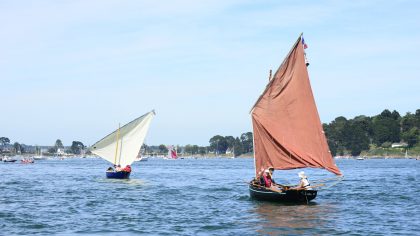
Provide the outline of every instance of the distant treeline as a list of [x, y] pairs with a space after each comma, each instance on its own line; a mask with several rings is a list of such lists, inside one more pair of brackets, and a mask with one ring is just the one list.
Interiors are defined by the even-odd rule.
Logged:
[[[330, 150], [333, 156], [340, 155], [349, 155], [358, 156], [363, 151], [378, 148], [389, 148], [394, 143], [404, 143], [401, 145], [410, 148], [420, 145], [420, 108], [413, 114], [409, 112], [402, 116], [396, 111], [390, 111], [386, 109], [380, 114], [372, 117], [361, 115], [349, 120], [342, 116], [336, 118], [331, 122], [322, 126], [325, 132]], [[169, 148], [174, 148], [182, 155], [207, 155], [210, 153], [216, 155], [231, 155], [238, 156], [245, 153], [253, 153], [253, 136], [252, 132], [246, 132], [237, 137], [216, 135], [211, 138], [208, 146], [201, 146], [190, 144], [183, 146], [170, 146], [163, 144], [156, 146], [149, 146], [144, 144], [141, 151], [144, 154], [150, 154], [163, 155], [167, 154]], [[34, 153], [39, 151], [41, 147], [36, 147], [30, 146], [16, 142], [12, 146], [8, 137], [0, 137], [0, 153]], [[85, 149], [84, 143], [74, 140], [69, 148], [65, 148], [59, 138], [53, 146], [48, 147], [48, 153], [54, 153], [63, 152], [77, 154], [81, 154]]]
[[60, 139], [57, 139], [53, 146], [35, 146], [23, 144], [24, 143], [15, 142], [12, 144], [10, 143], [10, 139], [6, 137], [0, 137], [0, 153], [7, 154], [26, 154], [24, 153], [39, 154], [43, 153], [46, 154], [63, 154], [65, 153], [70, 154], [74, 154], [78, 155], [84, 153], [85, 147], [86, 147], [82, 142], [78, 141], [73, 141], [71, 146], [66, 148]]
[[[216, 155], [223, 155], [227, 154], [231, 155], [238, 156], [245, 153], [249, 153], [253, 152], [253, 139], [252, 132], [242, 133], [239, 137], [215, 135], [211, 138], [208, 146], [201, 146], [190, 144], [183, 146], [177, 145], [172, 147], [177, 150], [177, 152], [182, 155], [206, 155], [211, 154]], [[164, 154], [168, 152], [168, 148], [169, 146], [162, 144], [158, 146], [149, 146], [144, 144], [142, 148], [144, 153], [149, 154]]]
[[350, 154], [357, 157], [363, 151], [378, 147], [387, 148], [391, 147], [392, 143], [398, 143], [402, 142], [409, 148], [413, 147], [419, 144], [420, 136], [420, 108], [413, 114], [409, 112], [402, 116], [396, 111], [390, 111], [386, 109], [378, 115], [370, 117], [362, 115], [348, 120], [344, 117], [340, 116], [328, 124], [322, 124], [327, 138], [330, 150], [334, 156]]

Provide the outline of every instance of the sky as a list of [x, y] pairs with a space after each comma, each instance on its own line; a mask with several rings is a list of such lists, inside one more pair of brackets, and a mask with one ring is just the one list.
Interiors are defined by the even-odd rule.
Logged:
[[363, 1], [300, 1], [204, 0], [140, 1], [116, 0], [26, 1], [0, 0], [0, 9], [0, 137], [7, 137], [12, 141], [32, 145], [52, 145], [60, 138], [65, 146], [75, 140], [91, 145], [117, 128], [119, 123], [124, 124], [154, 109], [156, 114], [145, 141], [148, 145], [184, 145], [188, 144], [207, 145], [213, 135], [237, 136], [252, 130], [249, 110], [266, 86], [270, 69], [276, 70], [302, 31], [309, 47], [306, 51], [310, 64], [308, 68], [313, 91], [322, 123], [328, 123], [340, 115], [349, 118], [359, 115], [375, 116], [385, 109], [396, 110], [402, 115], [420, 108], [420, 1]]

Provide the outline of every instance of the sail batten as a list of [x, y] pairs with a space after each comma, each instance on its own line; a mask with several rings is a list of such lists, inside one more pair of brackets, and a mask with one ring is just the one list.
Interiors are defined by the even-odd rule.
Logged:
[[310, 84], [308, 72], [306, 66], [303, 44], [300, 35], [288, 55], [282, 63], [274, 75], [272, 80], [268, 83], [263, 93], [256, 102], [251, 111], [254, 134], [254, 144], [256, 173], [265, 168], [271, 166], [277, 169], [282, 170], [311, 167], [314, 168], [323, 168], [338, 175], [342, 174], [336, 166], [329, 151], [328, 145], [322, 127]]
[[[114, 164], [118, 164], [122, 166], [131, 165], [134, 161], [143, 143], [151, 122], [155, 114], [154, 111], [152, 111], [140, 117], [139, 117], [120, 128], [116, 130], [99, 141], [90, 147], [91, 152], [110, 162]], [[119, 146], [119, 150], [115, 150], [117, 146]]]

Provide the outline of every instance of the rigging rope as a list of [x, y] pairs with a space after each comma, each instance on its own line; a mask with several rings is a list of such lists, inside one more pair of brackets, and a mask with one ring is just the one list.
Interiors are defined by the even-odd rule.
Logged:
[[[344, 179], [344, 176], [339, 176], [339, 177], [327, 179], [315, 181], [311, 181], [314, 182], [320, 182], [325, 183], [329, 181], [330, 180], [334, 180], [336, 181], [331, 181], [332, 183], [331, 185], [325, 184], [316, 190], [323, 190], [328, 189], [336, 185]], [[326, 187], [323, 187], [324, 186]]]

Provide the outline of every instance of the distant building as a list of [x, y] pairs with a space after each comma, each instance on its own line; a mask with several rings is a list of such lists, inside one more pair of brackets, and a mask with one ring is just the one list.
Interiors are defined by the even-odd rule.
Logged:
[[392, 143], [391, 147], [394, 148], [403, 148], [408, 146], [408, 144], [403, 142], [399, 143]]
[[56, 154], [59, 155], [64, 155], [64, 149], [60, 148], [57, 148], [57, 150]]

